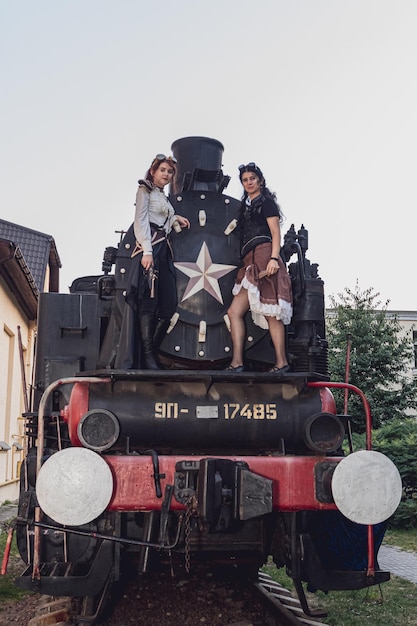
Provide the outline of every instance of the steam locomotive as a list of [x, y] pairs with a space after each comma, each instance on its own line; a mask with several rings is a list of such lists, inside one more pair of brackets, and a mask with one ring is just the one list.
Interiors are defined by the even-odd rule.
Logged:
[[[371, 413], [366, 399], [357, 387], [329, 381], [323, 284], [316, 265], [307, 259], [308, 231], [303, 225], [297, 232], [293, 224], [285, 235], [281, 251], [292, 281], [295, 314], [286, 330], [286, 347], [292, 371], [279, 376], [268, 371], [275, 359], [268, 332], [254, 325], [249, 315], [246, 321], [245, 372], [224, 371], [232, 352], [227, 310], [239, 260], [239, 242], [235, 228], [240, 202], [224, 193], [230, 178], [222, 172], [223, 146], [217, 139], [187, 136], [172, 143], [177, 169], [170, 191], [170, 200], [177, 212], [191, 220], [191, 230], [172, 235], [179, 305], [159, 348], [160, 370], [123, 370], [115, 368], [135, 239], [132, 226], [122, 234], [118, 246], [105, 248], [102, 275], [76, 278], [68, 294], [44, 293], [40, 298], [32, 412], [25, 414], [27, 453], [22, 466], [17, 531], [18, 548], [27, 568], [16, 582], [21, 587], [54, 596], [72, 596], [85, 599], [77, 623], [93, 622], [111, 585], [123, 579], [127, 562], [135, 562], [140, 573], [171, 563], [174, 572], [189, 572], [198, 563], [227, 563], [252, 576], [270, 557], [292, 577], [306, 613], [310, 612], [303, 588], [324, 590], [357, 589], [389, 580], [389, 573], [379, 569], [376, 556], [389, 517], [395, 510], [401, 494], [401, 479], [389, 459], [371, 450]], [[367, 450], [345, 454], [342, 446], [351, 447], [349, 415], [337, 415], [332, 388], [342, 388], [361, 396], [366, 417]]]

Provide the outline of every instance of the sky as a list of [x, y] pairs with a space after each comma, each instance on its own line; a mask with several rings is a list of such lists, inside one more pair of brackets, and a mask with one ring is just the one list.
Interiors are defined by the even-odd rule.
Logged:
[[309, 232], [308, 258], [319, 265], [319, 273], [325, 284], [326, 302], [347, 288], [374, 289], [382, 305], [395, 310], [417, 310], [415, 237], [417, 230], [416, 152], [417, 148], [417, 0], [215, 0], [157, 0], [0, 0], [0, 218], [52, 235], [62, 263], [60, 289], [63, 293], [78, 276], [100, 274], [104, 248], [118, 244], [117, 230], [126, 230], [133, 220], [137, 179], [143, 176], [156, 152], [169, 153], [173, 141], [185, 136], [207, 136], [218, 140], [224, 145], [223, 172], [233, 177], [225, 193], [241, 198], [237, 166], [254, 160], [262, 169], [269, 188], [276, 193], [285, 217], [283, 233], [293, 224], [297, 231], [303, 223]]

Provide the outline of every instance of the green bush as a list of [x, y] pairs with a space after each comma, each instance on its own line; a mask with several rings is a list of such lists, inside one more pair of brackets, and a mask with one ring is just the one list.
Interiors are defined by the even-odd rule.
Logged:
[[390, 521], [390, 528], [396, 529], [400, 529], [409, 530], [417, 528], [417, 499], [402, 499], [398, 508], [394, 515]]
[[373, 449], [382, 453], [392, 460], [398, 469], [402, 479], [403, 489], [403, 496], [400, 504], [390, 523], [391, 528], [402, 528], [406, 529], [417, 528], [417, 420], [410, 418], [406, 418], [391, 421], [373, 432]]

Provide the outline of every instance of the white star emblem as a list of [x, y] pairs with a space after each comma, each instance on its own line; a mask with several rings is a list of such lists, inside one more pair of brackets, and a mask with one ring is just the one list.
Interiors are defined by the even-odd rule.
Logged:
[[190, 278], [182, 298], [183, 302], [203, 289], [223, 305], [223, 300], [218, 281], [218, 279], [234, 270], [238, 266], [213, 263], [206, 243], [204, 242], [201, 247], [196, 263], [180, 262], [174, 264], [178, 270], [190, 277]]

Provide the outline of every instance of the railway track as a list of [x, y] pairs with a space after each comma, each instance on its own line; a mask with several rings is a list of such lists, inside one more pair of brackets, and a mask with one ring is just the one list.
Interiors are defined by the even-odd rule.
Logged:
[[[253, 592], [253, 599], [256, 607], [246, 618], [245, 607], [238, 615], [238, 620], [234, 624], [241, 626], [310, 626], [325, 625], [321, 618], [306, 615], [298, 599], [264, 572], [259, 571], [258, 580], [246, 589]], [[84, 622], [77, 616], [76, 604], [72, 598], [53, 598], [45, 596], [39, 604], [35, 613], [26, 626], [74, 626]], [[164, 605], [169, 608], [172, 603], [168, 596], [160, 601], [161, 618], [146, 616], [138, 605], [140, 601], [139, 594], [123, 593], [120, 603], [136, 603], [136, 607], [124, 610], [137, 615], [137, 626], [146, 626], [150, 623], [170, 624], [175, 625], [185, 623], [177, 610], [164, 611]], [[213, 618], [209, 616], [207, 607], [201, 607], [203, 611], [200, 617], [198, 603], [198, 597], [193, 589], [192, 601], [188, 598], [188, 613], [196, 621], [192, 623], [203, 623], [213, 626], [223, 626], [223, 624], [231, 624], [227, 608], [219, 609], [216, 624], [212, 623]], [[117, 615], [100, 622], [104, 626], [111, 626], [122, 623]], [[243, 605], [243, 601], [235, 597], [234, 602]], [[149, 598], [145, 603], [152, 604], [153, 600]], [[225, 599], [225, 605], [229, 602], [226, 594]], [[177, 595], [183, 593], [177, 589]], [[208, 605], [212, 600], [208, 599]], [[245, 601], [248, 602], [247, 595]]]
[[266, 610], [269, 614], [267, 622], [268, 626], [299, 626], [304, 625], [317, 626], [317, 624], [325, 625], [320, 616], [310, 616], [305, 613], [298, 599], [289, 591], [276, 582], [267, 574], [260, 570], [258, 576], [258, 582], [254, 582], [254, 586], [261, 599], [264, 603]]

